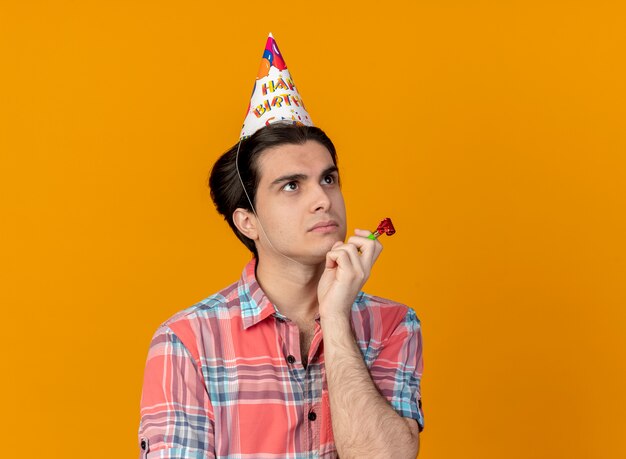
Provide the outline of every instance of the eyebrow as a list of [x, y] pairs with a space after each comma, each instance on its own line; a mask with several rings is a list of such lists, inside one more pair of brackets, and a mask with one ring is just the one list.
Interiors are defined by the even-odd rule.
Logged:
[[[294, 181], [305, 180], [309, 177], [305, 174], [290, 174], [284, 175], [279, 177], [272, 182], [271, 182], [270, 186], [272, 186], [284, 183]], [[320, 175], [320, 178], [336, 172], [338, 176], [338, 168], [334, 165], [325, 169]]]

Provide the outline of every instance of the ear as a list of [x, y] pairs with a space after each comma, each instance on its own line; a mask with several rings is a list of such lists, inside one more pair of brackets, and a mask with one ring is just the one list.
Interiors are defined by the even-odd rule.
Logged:
[[255, 216], [251, 211], [241, 208], [237, 208], [233, 213], [233, 221], [238, 230], [244, 235], [250, 239], [255, 241], [259, 239], [259, 232], [257, 226], [257, 220]]

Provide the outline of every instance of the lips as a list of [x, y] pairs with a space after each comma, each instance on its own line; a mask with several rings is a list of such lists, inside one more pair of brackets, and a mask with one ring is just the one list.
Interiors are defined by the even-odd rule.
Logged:
[[337, 222], [333, 221], [326, 221], [324, 222], [320, 222], [311, 227], [309, 231], [316, 232], [325, 232], [332, 231], [337, 228], [339, 226]]

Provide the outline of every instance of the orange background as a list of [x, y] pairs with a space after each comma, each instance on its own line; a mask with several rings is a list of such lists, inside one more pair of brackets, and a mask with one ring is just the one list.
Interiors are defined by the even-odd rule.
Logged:
[[314, 121], [334, 138], [339, 150], [350, 227], [373, 227], [381, 217], [392, 216], [399, 234], [384, 241], [386, 247], [366, 290], [410, 304], [422, 319], [425, 342], [424, 404], [427, 426], [422, 436], [422, 458], [626, 458], [626, 282], [626, 126], [625, 9], [619, 1], [264, 2], [120, 1], [4, 1], [0, 7], [0, 107], [2, 286], [2, 457], [94, 458], [135, 457], [141, 377], [150, 337], [162, 320], [234, 281], [249, 256], [213, 209], [204, 181], [215, 158], [236, 141], [268, 31], [274, 33]]

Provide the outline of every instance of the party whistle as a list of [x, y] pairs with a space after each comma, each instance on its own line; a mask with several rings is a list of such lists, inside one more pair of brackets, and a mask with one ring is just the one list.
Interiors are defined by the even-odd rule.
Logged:
[[396, 231], [390, 218], [384, 218], [380, 223], [377, 228], [375, 232], [374, 232], [367, 237], [370, 239], [375, 240], [384, 233], [389, 236], [394, 235]]

